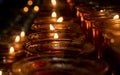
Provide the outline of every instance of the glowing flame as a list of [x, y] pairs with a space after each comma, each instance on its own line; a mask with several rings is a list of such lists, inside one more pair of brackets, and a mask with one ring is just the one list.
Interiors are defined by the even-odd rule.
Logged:
[[33, 5], [33, 1], [32, 0], [28, 0], [27, 4], [30, 6]]
[[67, 3], [70, 3], [71, 1], [72, 0], [67, 0]]
[[104, 12], [104, 10], [100, 10], [100, 12]]
[[111, 40], [110, 38], [110, 42], [113, 43], [116, 41], [112, 38]]
[[25, 37], [25, 32], [23, 30], [20, 34], [21, 37]]
[[57, 22], [63, 22], [63, 17], [61, 17], [57, 19]]
[[55, 6], [56, 4], [56, 0], [51, 0], [52, 5]]
[[19, 42], [20, 40], [20, 36], [16, 36], [15, 41], [15, 42]]
[[2, 71], [0, 69], [0, 75], [2, 75]]
[[14, 47], [10, 47], [9, 53], [12, 54], [15, 52]]
[[23, 10], [23, 11], [27, 13], [29, 10], [29, 8], [28, 7], [24, 7]]
[[54, 34], [54, 39], [58, 39], [59, 37], [57, 33]]
[[112, 18], [115, 19], [119, 19], [119, 15], [116, 15]]
[[39, 11], [39, 6], [35, 5], [37, 6], [34, 6], [34, 11], [37, 12]]
[[50, 26], [50, 30], [55, 30], [54, 26], [52, 24], [48, 25]]
[[54, 17], [57, 17], [57, 15], [55, 11], [51, 13], [53, 14], [50, 16]]
[[0, 69], [0, 75], [2, 75], [2, 71]]

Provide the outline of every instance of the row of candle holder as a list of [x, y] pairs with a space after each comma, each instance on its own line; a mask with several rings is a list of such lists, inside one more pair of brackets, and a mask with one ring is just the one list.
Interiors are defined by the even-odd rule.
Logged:
[[[50, 20], [50, 17], [45, 17], [43, 18], [38, 18], [40, 19], [36, 21], [36, 19], [34, 22], [32, 26], [31, 25], [31, 29], [34, 31], [32, 33], [28, 35], [28, 43], [26, 45], [27, 48], [28, 46], [27, 50], [34, 50], [31, 52], [35, 51], [35, 49], [39, 51], [39, 50], [44, 51], [46, 49], [51, 49], [49, 50], [54, 49], [59, 50], [63, 49], [64, 50], [68, 48], [69, 50], [75, 48], [73, 51], [76, 49], [76, 51], [79, 50], [78, 51], [82, 52], [80, 50], [79, 51], [80, 47], [77, 49], [78, 48], [73, 46], [77, 45], [81, 45], [84, 44], [83, 41], [85, 42], [85, 38], [81, 30], [79, 25], [70, 20], [66, 19], [65, 20], [67, 21], [59, 22], [54, 22], [52, 19], [51, 21], [52, 17]], [[80, 41], [78, 42], [74, 42], [75, 40]], [[93, 50], [93, 46], [92, 48], [91, 52]], [[91, 44], [90, 48], [92, 46]], [[66, 22], [69, 21], [71, 22]], [[75, 29], [77, 30], [74, 30]]]
[[16, 36], [14, 35], [8, 39], [8, 34], [5, 38], [5, 36], [0, 37], [2, 38], [0, 44], [0, 57], [1, 61], [0, 59], [1, 63], [0, 61], [1, 66], [6, 67], [18, 60], [18, 58], [23, 58], [21, 57], [25, 55], [25, 53], [22, 47], [23, 45], [24, 40], [25, 42], [25, 32], [23, 31], [22, 30], [21, 34]]
[[[83, 41], [84, 39], [84, 43], [85, 41], [86, 43], [85, 38], [81, 30], [79, 25], [75, 23], [78, 22], [78, 19], [74, 18], [70, 15], [72, 15], [72, 9], [71, 11], [69, 4], [68, 5], [67, 1], [62, 1], [50, 0], [52, 1], [44, 1], [42, 2], [44, 3], [39, 6], [41, 9], [34, 21], [31, 27], [32, 32], [28, 35], [27, 41], [29, 41], [26, 44], [26, 49], [31, 52], [31, 51], [34, 52], [34, 51], [36, 52], [41, 50], [42, 51], [43, 51], [48, 48], [49, 50], [50, 48], [50, 50], [55, 48], [56, 49], [57, 47], [58, 51], [60, 49], [68, 49], [73, 48], [77, 49], [73, 45], [74, 43], [78, 43], [75, 45], [81, 45], [82, 42], [84, 45]], [[89, 44], [92, 52], [94, 49], [94, 47], [89, 43]], [[80, 42], [74, 42], [74, 40], [76, 41], [76, 40]], [[73, 47], [68, 48], [68, 46], [72, 46]], [[84, 50], [87, 52], [91, 51], [90, 50], [88, 51]], [[71, 14], [67, 14], [69, 13], [67, 12], [71, 13]], [[79, 46], [78, 50], [79, 52], [79, 48], [80, 48]], [[60, 16], [61, 14], [62, 16], [62, 17]], [[62, 7], [61, 5], [62, 2]], [[42, 8], [45, 7], [47, 8]], [[45, 3], [47, 2], [47, 4]], [[65, 13], [66, 11], [67, 13]], [[65, 41], [65, 45], [64, 43]], [[84, 53], [84, 51], [82, 52]], [[56, 3], [57, 2], [59, 3]], [[71, 45], [70, 44], [71, 42]]]
[[[104, 75], [104, 73], [109, 69], [108, 64], [105, 64], [107, 63], [101, 60], [97, 60], [85, 58], [79, 58], [74, 56], [76, 55], [70, 56], [65, 54], [64, 56], [52, 54], [52, 55], [41, 54], [40, 56], [34, 56], [27, 58], [25, 58], [25, 59], [18, 62], [13, 65], [12, 68], [13, 75], [30, 75], [28, 74], [34, 75], [38, 75], [42, 74], [47, 75], [74, 75], [74, 74], [77, 75], [81, 75], [79, 74], [84, 75], [84, 74], [88, 75], [95, 75], [96, 73], [100, 73], [97, 75]], [[94, 66], [94, 70], [93, 68]]]
[[[117, 35], [115, 31], [119, 29], [119, 11], [117, 11], [119, 7], [115, 6], [118, 8], [116, 8], [113, 6], [109, 7], [111, 6], [104, 7], [106, 6], [100, 6], [97, 4], [93, 6], [90, 7], [90, 3], [88, 6], [85, 6], [81, 5], [77, 7], [76, 6], [77, 12], [76, 14], [79, 19], [81, 23], [81, 26], [83, 30], [83, 33], [84, 31], [87, 37], [88, 35], [88, 38], [91, 38], [91, 41], [93, 37], [93, 42], [95, 37], [98, 39], [100, 39], [96, 37], [100, 36], [98, 34], [102, 32], [110, 32], [115, 35]], [[99, 6], [100, 7], [95, 7], [95, 6]], [[102, 36], [99, 38], [103, 38]], [[102, 41], [104, 40], [99, 40]]]
[[[42, 9], [36, 18], [35, 18], [31, 27], [31, 30], [27, 37], [25, 44], [25, 49], [33, 55], [28, 57], [24, 59], [13, 64], [11, 70], [13, 74], [14, 75], [30, 75], [28, 74], [35, 75], [43, 74], [50, 75], [59, 75], [57, 74], [64, 75], [77, 75], [82, 74], [91, 75], [95, 75], [96, 73], [96, 72], [101, 75], [105, 74], [105, 73], [108, 69], [109, 68], [107, 63], [103, 61], [87, 59], [85, 58], [81, 58], [78, 56], [89, 54], [94, 51], [94, 47], [90, 42], [86, 40], [85, 36], [81, 30], [81, 29], [80, 25], [75, 22], [78, 20], [71, 18], [71, 14], [69, 18], [66, 13], [64, 13], [62, 14], [63, 18], [60, 18], [60, 22], [58, 19], [56, 15], [57, 15], [53, 10], [52, 16], [48, 13], [46, 12], [50, 11], [51, 13], [52, 8], [49, 3], [48, 3], [50, 0], [43, 0], [44, 5], [39, 6], [44, 9]], [[54, 10], [56, 9], [58, 10], [59, 8], [56, 7], [56, 3], [57, 0], [51, 0], [51, 1], [56, 2], [54, 3], [53, 4], [53, 8]], [[63, 3], [62, 7], [63, 6], [60, 10], [64, 7], [64, 11], [69, 13], [69, 11], [65, 10], [66, 9], [66, 5], [65, 8]], [[94, 70], [91, 70], [92, 67], [94, 67]], [[64, 19], [64, 21], [61, 21], [61, 19]], [[49, 8], [43, 8], [44, 7], [44, 6]], [[63, 14], [65, 15], [67, 16], [63, 16]]]
[[[115, 67], [120, 65], [119, 64], [119, 62], [118, 64], [120, 58], [119, 57], [120, 53], [119, 52], [119, 27], [120, 23], [119, 14], [119, 6], [111, 6], [113, 5], [107, 6], [100, 6], [99, 3], [95, 3], [97, 4], [90, 6], [90, 3], [87, 7], [86, 4], [84, 7], [82, 4], [77, 7], [76, 6], [77, 12], [76, 14], [79, 19], [81, 23], [81, 27], [82, 27], [84, 33], [85, 33], [89, 40], [93, 40], [92, 41], [96, 47], [97, 52], [98, 52], [97, 56], [99, 59], [103, 59], [107, 61], [110, 65], [112, 68], [112, 70], [117, 68]], [[112, 54], [112, 58], [111, 56]], [[116, 64], [118, 65], [115, 65]]]

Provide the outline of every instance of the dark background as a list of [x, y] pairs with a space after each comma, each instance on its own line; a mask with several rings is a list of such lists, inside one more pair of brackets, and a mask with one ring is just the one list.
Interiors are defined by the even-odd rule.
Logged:
[[[14, 13], [14, 11], [18, 10], [24, 6], [26, 4], [27, 0], [0, 0], [0, 18], [3, 17], [3, 18], [6, 17], [11, 17]], [[120, 0], [97, 0], [107, 4], [108, 3], [112, 5], [120, 5]], [[92, 1], [97, 1], [95, 0], [89, 0]]]
[[26, 4], [27, 0], [0, 0], [0, 17], [4, 17], [2, 18], [6, 17], [10, 17], [15, 14], [13, 13], [18, 10], [24, 6]]
[[[26, 4], [27, 0], [0, 0], [0, 17], [3, 17], [4, 16], [4, 17], [9, 17], [9, 16], [12, 16], [13, 13], [14, 13], [14, 10], [16, 11], [17, 10], [21, 8]], [[108, 3], [112, 5], [120, 5], [120, 0], [97, 0], [103, 2], [103, 3]], [[90, 0], [90, 1], [94, 1], [94, 0]], [[95, 0], [96, 1], [96, 0]]]
[[10, 22], [17, 14], [19, 10], [19, 9], [23, 8], [27, 1], [28, 0], [0, 0], [0, 33], [4, 30], [10, 27], [9, 24], [10, 26], [9, 22], [10, 24], [9, 20]]

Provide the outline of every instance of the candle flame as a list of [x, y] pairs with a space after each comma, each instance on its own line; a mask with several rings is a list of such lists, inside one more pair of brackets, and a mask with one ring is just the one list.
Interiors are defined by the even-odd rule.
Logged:
[[55, 11], [53, 12], [52, 13], [52, 17], [57, 17], [57, 15]]
[[35, 5], [37, 6], [34, 6], [34, 11], [37, 12], [39, 11], [39, 6]]
[[104, 12], [104, 10], [100, 10], [100, 12]]
[[52, 5], [55, 6], [56, 4], [56, 0], [51, 0]]
[[115, 19], [119, 19], [119, 15], [116, 15], [112, 18]]
[[21, 37], [25, 37], [25, 32], [23, 30], [20, 34]]
[[58, 39], [59, 37], [57, 33], [54, 34], [54, 39]]
[[29, 9], [27, 6], [23, 8], [23, 10], [26, 14], [29, 10]]
[[12, 54], [13, 54], [15, 50], [14, 51], [14, 47], [10, 47], [9, 53]]
[[63, 17], [61, 17], [57, 19], [57, 22], [63, 22]]
[[33, 1], [32, 0], [28, 0], [27, 4], [30, 6], [33, 5]]
[[15, 41], [15, 42], [19, 42], [20, 40], [20, 36], [16, 36]]
[[55, 30], [54, 26], [52, 24], [48, 25], [50, 26], [50, 30]]
[[0, 75], [2, 75], [2, 71], [0, 69]]

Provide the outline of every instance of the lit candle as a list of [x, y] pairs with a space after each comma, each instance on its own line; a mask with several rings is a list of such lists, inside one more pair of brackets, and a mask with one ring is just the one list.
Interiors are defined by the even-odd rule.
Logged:
[[13, 45], [15, 49], [18, 50], [22, 48], [22, 44], [20, 40], [20, 36], [18, 34], [15, 38], [15, 42], [13, 44], [12, 42], [12, 47]]
[[[71, 43], [72, 43], [71, 40], [72, 39], [66, 40], [60, 39], [58, 33], [54, 33], [52, 37], [54, 38], [49, 40], [44, 40], [44, 42], [40, 41], [34, 41], [35, 42], [31, 41], [28, 41], [26, 44], [26, 49], [33, 52], [42, 51], [40, 52], [44, 51], [45, 52], [50, 52], [48, 51], [53, 50], [51, 53], [53, 52], [53, 54], [55, 50], [56, 52], [56, 50], [61, 52], [68, 48], [68, 49], [74, 47]], [[39, 44], [37, 43], [39, 42]], [[47, 50], [46, 51], [46, 49], [47, 49]], [[36, 51], [36, 50], [37, 50], [38, 51]]]
[[23, 30], [20, 34], [20, 35], [22, 38], [25, 37], [25, 32]]
[[35, 11], [33, 12], [38, 12], [39, 10], [39, 6], [35, 5], [33, 9]]
[[0, 75], [2, 75], [2, 71], [0, 69]]
[[14, 47], [12, 46], [9, 48], [8, 57], [4, 59], [4, 62], [9, 63], [13, 63], [16, 59], [15, 58], [17, 54], [15, 51]]
[[[32, 30], [39, 31], [39, 32], [72, 32], [72, 33], [75, 32], [75, 33], [79, 33], [77, 31], [79, 31], [80, 32], [81, 29], [80, 28], [79, 24], [76, 24], [76, 23], [71, 23], [66, 21], [65, 22], [54, 22], [54, 23], [50, 23], [50, 24], [49, 23], [46, 23], [45, 24], [43, 23], [43, 24], [35, 23], [31, 27]], [[77, 28], [76, 28], [77, 27]], [[76, 29], [76, 30], [75, 29]]]
[[20, 41], [25, 41], [25, 32], [23, 31], [21, 31], [20, 36]]
[[115, 19], [119, 19], [119, 15], [116, 15], [112, 18]]
[[54, 35], [54, 39], [58, 39], [59, 38], [58, 33], [55, 33]]
[[54, 10], [51, 15], [51, 17], [52, 17], [56, 18], [57, 16], [56, 12]]
[[51, 2], [54, 8], [55, 8], [57, 3], [56, 0], [51, 0]]
[[53, 11], [49, 17], [48, 16], [46, 17], [41, 17], [41, 16], [35, 19], [34, 23], [45, 23], [56, 22], [57, 18], [57, 15], [56, 11]]
[[48, 25], [50, 26], [50, 30], [55, 30], [55, 29], [52, 24]]
[[63, 17], [61, 17], [57, 19], [57, 22], [63, 22]]
[[[54, 40], [72, 40], [77, 38], [78, 37], [80, 36], [76, 33], [71, 33], [61, 32], [63, 33], [59, 32], [48, 32], [50, 33], [47, 32], [45, 33], [32, 33], [28, 35], [28, 40], [33, 41], [31, 42], [41, 41]], [[59, 38], [57, 38], [57, 34], [58, 36], [59, 34]], [[55, 36], [56, 38], [54, 38]]]
[[23, 12], [26, 13], [30, 10], [29, 9], [26, 5], [23, 9]]
[[16, 36], [15, 41], [16, 43], [20, 42], [20, 36]]
[[14, 47], [10, 47], [9, 52], [10, 55], [15, 55], [15, 52]]
[[28, 0], [27, 3], [29, 6], [33, 5], [33, 1], [32, 0]]
[[[53, 47], [56, 48], [56, 47], [59, 48], [60, 46], [60, 41], [53, 41], [52, 44], [53, 42]], [[54, 39], [58, 39], [59, 37], [57, 33], [54, 34]]]

